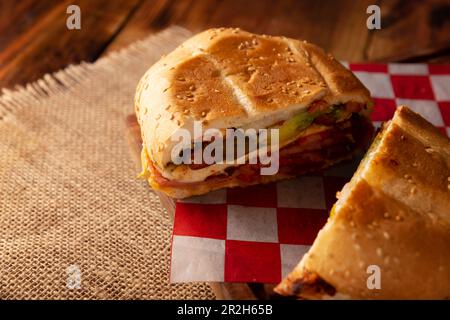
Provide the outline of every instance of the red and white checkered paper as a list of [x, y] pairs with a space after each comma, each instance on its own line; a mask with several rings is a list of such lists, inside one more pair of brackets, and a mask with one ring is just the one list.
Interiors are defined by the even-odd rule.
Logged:
[[[322, 173], [304, 176], [291, 180], [264, 185], [215, 191], [206, 195], [177, 202], [173, 229], [171, 271], [171, 282], [211, 281], [232, 282], [254, 282], [277, 283], [296, 265], [313, 242], [318, 232], [325, 223], [335, 199], [335, 195], [354, 173], [359, 161], [356, 160], [350, 163], [340, 164]], [[345, 64], [365, 85], [371, 92], [375, 102], [372, 118], [376, 127], [392, 117], [396, 106], [404, 104], [421, 114], [444, 133], [450, 136], [450, 65], [402, 64]]]

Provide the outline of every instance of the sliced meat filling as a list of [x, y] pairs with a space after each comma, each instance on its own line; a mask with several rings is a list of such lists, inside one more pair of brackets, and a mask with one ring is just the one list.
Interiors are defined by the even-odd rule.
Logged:
[[[349, 119], [341, 122], [335, 123], [326, 130], [300, 138], [292, 142], [280, 149], [279, 158], [280, 163], [278, 174], [289, 176], [297, 175], [322, 169], [328, 166], [333, 162], [348, 158], [353, 155], [356, 151], [364, 149], [368, 145], [373, 133], [373, 128], [370, 122], [366, 118], [354, 113]], [[261, 164], [245, 164], [227, 168], [224, 173], [208, 177], [205, 181], [191, 183], [172, 181], [163, 177], [155, 167], [149, 162], [150, 170], [156, 182], [162, 187], [181, 187], [192, 188], [201, 185], [216, 185], [224, 182], [230, 179], [238, 179], [242, 185], [258, 183], [262, 178], [260, 174]]]

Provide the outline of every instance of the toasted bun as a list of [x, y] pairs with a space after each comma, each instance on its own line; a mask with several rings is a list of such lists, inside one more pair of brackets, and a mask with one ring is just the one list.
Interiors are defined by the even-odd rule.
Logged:
[[[360, 102], [370, 107], [372, 103], [368, 91], [353, 74], [321, 49], [311, 44], [289, 38], [257, 35], [237, 29], [221, 29], [209, 29], [191, 38], [151, 67], [145, 74], [139, 83], [135, 98], [135, 108], [145, 147], [151, 160], [166, 178], [176, 180], [165, 166], [171, 161], [171, 151], [176, 142], [171, 141], [172, 134], [179, 128], [188, 129], [192, 134], [194, 121], [202, 121], [203, 129], [236, 127], [260, 129], [287, 119], [317, 99], [323, 99], [332, 104], [345, 103], [349, 101]], [[220, 169], [210, 165], [210, 169]], [[200, 176], [192, 180], [201, 180]]]
[[[334, 208], [333, 216], [319, 233], [312, 247], [299, 264], [276, 288], [277, 293], [310, 298], [332, 298], [336, 297], [390, 299], [450, 299], [450, 256], [448, 252], [450, 245], [450, 141], [424, 119], [405, 107], [400, 107], [389, 124], [384, 127], [350, 182], [345, 185]], [[371, 265], [379, 266], [381, 274], [381, 289], [367, 289], [368, 276], [367, 268]], [[336, 295], [331, 295], [310, 284], [305, 285], [309, 274], [313, 274], [335, 288]]]

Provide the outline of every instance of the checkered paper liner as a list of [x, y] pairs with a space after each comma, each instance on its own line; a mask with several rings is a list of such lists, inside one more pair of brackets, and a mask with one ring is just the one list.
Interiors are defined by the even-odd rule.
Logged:
[[[177, 202], [173, 228], [170, 282], [210, 281], [231, 282], [254, 282], [277, 283], [296, 265], [312, 244], [317, 234], [328, 218], [329, 211], [336, 200], [335, 195], [352, 176], [360, 159], [337, 165], [324, 172], [270, 184], [241, 188], [218, 190], [205, 195]], [[398, 105], [406, 105], [423, 116], [450, 137], [450, 65], [404, 64], [352, 64], [344, 63], [364, 84], [371, 92], [375, 102], [372, 119], [377, 128], [384, 121], [391, 119]]]

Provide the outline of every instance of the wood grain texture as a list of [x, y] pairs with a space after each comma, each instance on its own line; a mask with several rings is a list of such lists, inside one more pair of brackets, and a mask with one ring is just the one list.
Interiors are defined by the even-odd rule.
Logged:
[[[81, 61], [95, 61], [124, 25], [129, 17], [140, 4], [139, 0], [118, 1], [100, 0], [76, 0], [50, 1], [43, 5], [44, 1], [28, 0], [21, 0], [19, 6], [15, 6], [16, 1], [6, 0], [0, 2], [0, 11], [4, 17], [0, 25], [0, 32], [2, 36], [0, 56], [0, 87], [11, 87], [17, 84], [22, 84], [36, 80], [46, 73], [55, 71], [72, 63], [77, 63]], [[80, 6], [81, 12], [81, 30], [68, 30], [66, 26], [67, 8], [71, 3]], [[7, 35], [3, 39], [3, 34]]]
[[[311, 41], [334, 53], [338, 59], [350, 61], [375, 61], [382, 62], [410, 60], [423, 62], [430, 61], [450, 62], [447, 56], [450, 49], [450, 0], [411, 1], [387, 0], [332, 1], [328, 0], [315, 1], [311, 0], [305, 1], [286, 0], [278, 1], [265, 0], [255, 1], [230, 0], [226, 1], [204, 0], [197, 1], [181, 0], [176, 1], [162, 0], [155, 1], [145, 0], [122, 31], [106, 50], [111, 51], [131, 43], [137, 39], [171, 25], [176, 24], [195, 32], [214, 27], [239, 27], [252, 32], [287, 36]], [[369, 31], [366, 26], [367, 15], [366, 8], [371, 4], [377, 4], [381, 7], [382, 29]], [[435, 58], [442, 56], [441, 60]]]
[[[364, 56], [365, 60], [374, 61], [432, 61], [432, 55], [448, 55], [450, 48], [450, 0], [438, 0], [424, 1], [416, 0], [408, 1], [392, 0], [390, 1], [381, 1], [380, 4], [382, 15], [382, 29], [370, 33], [368, 41], [367, 50]], [[447, 58], [445, 61], [450, 62]]]
[[114, 50], [135, 41], [139, 37], [157, 31], [174, 24], [182, 26], [194, 32], [198, 32], [211, 27], [239, 27], [251, 32], [285, 36], [308, 40], [317, 44], [334, 53], [337, 58], [355, 61], [362, 60], [368, 34], [366, 23], [367, 16], [366, 11], [367, 6], [373, 2], [372, 0], [346, 1], [334, 1], [330, 0], [314, 1], [301, 1], [293, 0], [275, 1], [269, 0], [249, 1], [235, 0], [221, 1], [211, 0], [191, 1], [187, 0], [169, 1], [165, 0], [155, 1], [145, 0], [124, 29], [109, 46], [107, 50]]

